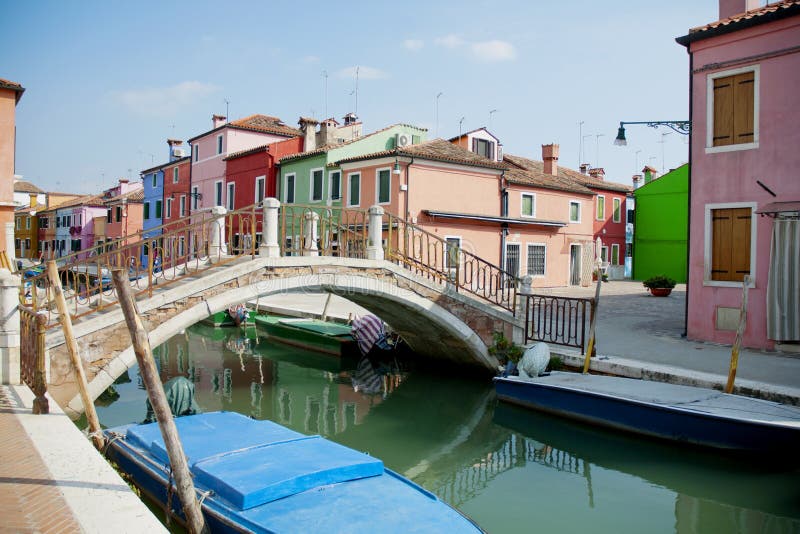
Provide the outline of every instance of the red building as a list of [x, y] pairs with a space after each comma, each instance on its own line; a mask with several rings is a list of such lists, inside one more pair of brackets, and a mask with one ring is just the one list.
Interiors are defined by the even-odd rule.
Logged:
[[[167, 234], [188, 225], [190, 220], [189, 215], [194, 202], [190, 194], [190, 157], [186, 156], [171, 162], [163, 167], [164, 177], [164, 190], [163, 234]], [[187, 236], [179, 236], [178, 238], [172, 237], [162, 244], [166, 261], [172, 256], [181, 257], [187, 252]]]
[[[276, 164], [282, 157], [302, 152], [304, 140], [301, 136], [276, 142], [231, 154], [224, 159], [226, 164], [225, 186], [228, 193], [226, 207], [229, 212], [248, 207], [261, 202], [265, 198], [277, 196], [277, 177]], [[252, 235], [253, 227], [250, 217], [244, 214], [233, 219], [227, 240], [234, 248], [240, 245], [249, 246], [241, 235]], [[257, 247], [260, 243], [262, 218], [260, 210], [256, 210], [255, 233]], [[239, 226], [249, 227], [240, 232]]]

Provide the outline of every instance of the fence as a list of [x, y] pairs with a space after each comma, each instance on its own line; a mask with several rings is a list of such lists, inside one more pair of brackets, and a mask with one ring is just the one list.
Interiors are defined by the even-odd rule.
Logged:
[[45, 337], [47, 317], [43, 314], [38, 314], [30, 308], [23, 306], [19, 306], [20, 320], [20, 347], [21, 377], [24, 383], [28, 385], [35, 395], [33, 414], [49, 414], [49, 403], [45, 394], [47, 390], [45, 359]]
[[[525, 300], [525, 342], [538, 341], [581, 349], [581, 355], [585, 352], [587, 325], [591, 320], [595, 307], [594, 298], [582, 298], [532, 294], [523, 296]], [[587, 316], [587, 307], [590, 312]]]

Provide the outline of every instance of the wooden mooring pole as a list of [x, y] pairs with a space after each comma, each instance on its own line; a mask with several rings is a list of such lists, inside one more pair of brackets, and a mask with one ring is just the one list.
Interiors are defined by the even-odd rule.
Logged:
[[202, 514], [186, 459], [172, 414], [153, 358], [148, 336], [137, 310], [126, 271], [120, 268], [112, 270], [112, 277], [132, 341], [141, 376], [167, 450], [171, 468], [175, 478], [176, 490], [184, 512], [187, 526], [192, 533], [208, 533], [209, 531]]
[[92, 398], [89, 394], [86, 376], [78, 350], [77, 343], [73, 331], [71, 318], [63, 292], [57, 266], [55, 260], [49, 260], [47, 264], [47, 274], [59, 314], [59, 318], [64, 334], [66, 347], [76, 374], [78, 388], [87, 418], [90, 434], [95, 447], [99, 450], [103, 448], [105, 442]]
[[743, 281], [743, 290], [739, 321], [734, 342], [732, 348], [728, 379], [725, 388], [725, 393], [732, 393], [733, 391], [735, 378], [738, 366], [738, 359], [739, 351], [742, 340], [744, 330], [746, 326], [747, 307], [748, 297], [748, 289], [750, 281], [749, 275], [745, 275]]
[[590, 362], [595, 344], [595, 336], [596, 324], [598, 317], [599, 301], [601, 285], [602, 281], [600, 276], [598, 276], [596, 291], [593, 303], [593, 310], [589, 332], [589, 340], [585, 355], [583, 370], [583, 374], [588, 373]]

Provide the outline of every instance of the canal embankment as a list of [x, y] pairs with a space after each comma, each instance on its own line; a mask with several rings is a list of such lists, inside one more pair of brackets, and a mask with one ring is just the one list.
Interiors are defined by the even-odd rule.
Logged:
[[15, 532], [85, 532], [90, 533], [167, 532], [160, 522], [55, 402], [50, 398], [50, 413], [46, 415], [32, 415], [33, 395], [28, 386], [0, 386], [0, 493], [0, 516], [4, 525], [0, 530]]

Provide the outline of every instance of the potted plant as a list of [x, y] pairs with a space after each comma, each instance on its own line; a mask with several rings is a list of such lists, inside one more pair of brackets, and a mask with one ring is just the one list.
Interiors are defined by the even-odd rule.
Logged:
[[664, 297], [669, 295], [676, 284], [675, 280], [670, 278], [665, 275], [658, 275], [649, 278], [642, 283], [650, 292], [654, 296]]

